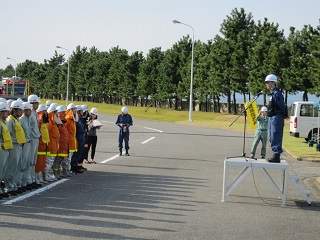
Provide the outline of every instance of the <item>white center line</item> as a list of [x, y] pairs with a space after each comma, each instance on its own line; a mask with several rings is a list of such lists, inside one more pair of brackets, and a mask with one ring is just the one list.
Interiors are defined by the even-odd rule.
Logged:
[[148, 139], [143, 142], [140, 143], [143, 144], [144, 144], [154, 139], [156, 137], [152, 137]]
[[111, 161], [117, 158], [118, 156], [119, 158], [119, 154], [116, 155], [108, 159], [102, 161], [99, 163], [105, 163], [109, 161]]
[[152, 128], [145, 127], [143, 128], [147, 129], [159, 132], [163, 132], [164, 131]]
[[24, 200], [25, 199], [33, 196], [43, 192], [51, 188], [68, 180], [70, 179], [62, 179], [60, 180], [55, 182], [51, 184], [41, 188], [29, 193], [13, 199], [2, 203], [4, 205], [11, 205], [13, 203]]

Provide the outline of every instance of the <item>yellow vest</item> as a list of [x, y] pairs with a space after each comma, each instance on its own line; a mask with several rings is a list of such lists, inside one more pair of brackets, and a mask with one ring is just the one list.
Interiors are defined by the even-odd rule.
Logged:
[[11, 115], [7, 118], [10, 118], [14, 120], [15, 124], [15, 133], [17, 141], [19, 144], [23, 144], [26, 143], [26, 137], [23, 129], [20, 122], [13, 116]]
[[[2, 127], [2, 134], [4, 142], [3, 145], [4, 149], [8, 150], [13, 148], [13, 145], [9, 130], [8, 129], [7, 125], [2, 121], [0, 119], [0, 123]], [[1, 149], [1, 144], [0, 146], [0, 151]]]
[[42, 140], [44, 143], [48, 143], [50, 142], [49, 131], [46, 123], [41, 123], [40, 130], [41, 135], [42, 139]]

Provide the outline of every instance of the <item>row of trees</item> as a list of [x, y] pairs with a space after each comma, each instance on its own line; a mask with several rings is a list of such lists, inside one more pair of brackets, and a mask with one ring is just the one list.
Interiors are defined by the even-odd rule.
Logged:
[[[320, 86], [320, 25], [316, 28], [306, 24], [300, 32], [291, 26], [289, 37], [285, 37], [278, 24], [268, 22], [267, 17], [262, 21], [254, 22], [252, 14], [247, 14], [243, 8], [232, 10], [231, 14], [221, 23], [220, 33], [206, 43], [195, 41], [194, 58], [194, 84], [193, 89], [194, 99], [202, 111], [208, 111], [209, 107], [213, 102], [215, 111], [219, 111], [219, 103], [221, 95], [227, 97], [229, 112], [236, 111], [236, 93], [242, 93], [246, 102], [246, 94], [255, 94], [265, 89], [264, 79], [267, 74], [273, 73], [279, 77], [278, 85], [283, 91], [286, 97], [299, 91], [318, 94]], [[188, 99], [190, 84], [190, 72], [192, 39], [186, 35], [166, 51], [162, 51], [160, 47], [150, 49], [145, 58], [142, 52], [135, 52], [130, 55], [127, 50], [115, 47], [106, 52], [102, 52], [94, 47], [90, 48], [78, 46], [70, 58], [70, 72], [69, 95], [76, 100], [86, 100], [98, 102], [134, 104], [144, 106], [151, 103], [178, 109], [183, 106], [182, 102]], [[55, 52], [54, 56], [40, 64], [36, 62], [28, 60], [18, 65], [17, 70], [19, 76], [30, 80], [35, 92], [43, 98], [64, 98], [66, 94], [67, 60], [65, 55]], [[10, 64], [7, 68], [0, 70], [2, 76], [14, 76], [14, 69]], [[231, 108], [231, 101], [235, 107]], [[266, 94], [263, 99], [266, 103]]]

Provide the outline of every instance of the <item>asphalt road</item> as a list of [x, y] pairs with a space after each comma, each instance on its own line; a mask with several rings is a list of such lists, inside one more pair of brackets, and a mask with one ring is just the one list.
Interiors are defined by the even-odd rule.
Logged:
[[[243, 134], [237, 132], [135, 119], [130, 136], [130, 156], [117, 156], [117, 128], [114, 123], [117, 116], [103, 115], [98, 118], [105, 125], [98, 131], [98, 145], [95, 159], [99, 164], [87, 164], [88, 171], [45, 187], [34, 195], [30, 192], [21, 199], [16, 197], [0, 201], [0, 239], [143, 239], [229, 239], [318, 239], [320, 231], [319, 205], [319, 189], [312, 180], [319, 175], [319, 163], [299, 162], [290, 159], [284, 155], [290, 164], [290, 172], [298, 174], [313, 192], [313, 202], [310, 207], [289, 181], [288, 185], [287, 206], [281, 206], [281, 201], [259, 170], [247, 176], [228, 198], [226, 202], [222, 202], [223, 165], [225, 157], [243, 155]], [[245, 147], [248, 156], [253, 137], [247, 135]], [[280, 182], [280, 171], [274, 170], [269, 172], [276, 182]], [[236, 176], [240, 169], [230, 169], [230, 176]]]

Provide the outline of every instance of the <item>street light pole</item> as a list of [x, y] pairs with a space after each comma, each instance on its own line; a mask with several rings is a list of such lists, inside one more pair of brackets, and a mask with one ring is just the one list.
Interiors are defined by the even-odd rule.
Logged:
[[67, 78], [67, 83], [66, 98], [66, 106], [68, 106], [68, 102], [69, 88], [69, 81], [70, 67], [69, 63], [70, 59], [70, 51], [68, 49], [58, 46], [55, 47], [58, 48], [63, 49], [67, 51], [69, 55], [68, 59], [68, 63]]
[[191, 68], [191, 72], [190, 89], [189, 107], [189, 122], [192, 122], [192, 116], [193, 106], [192, 99], [193, 93], [192, 95], [193, 85], [193, 76], [194, 54], [194, 31], [193, 27], [189, 25], [176, 20], [173, 20], [173, 23], [176, 24], [180, 24], [185, 25], [191, 28], [193, 33], [192, 36], [192, 51]]
[[15, 77], [17, 77], [16, 72], [17, 64], [18, 64], [16, 60], [12, 58], [8, 57], [7, 58], [7, 59], [12, 60], [16, 62], [16, 66], [14, 70], [15, 70]]

